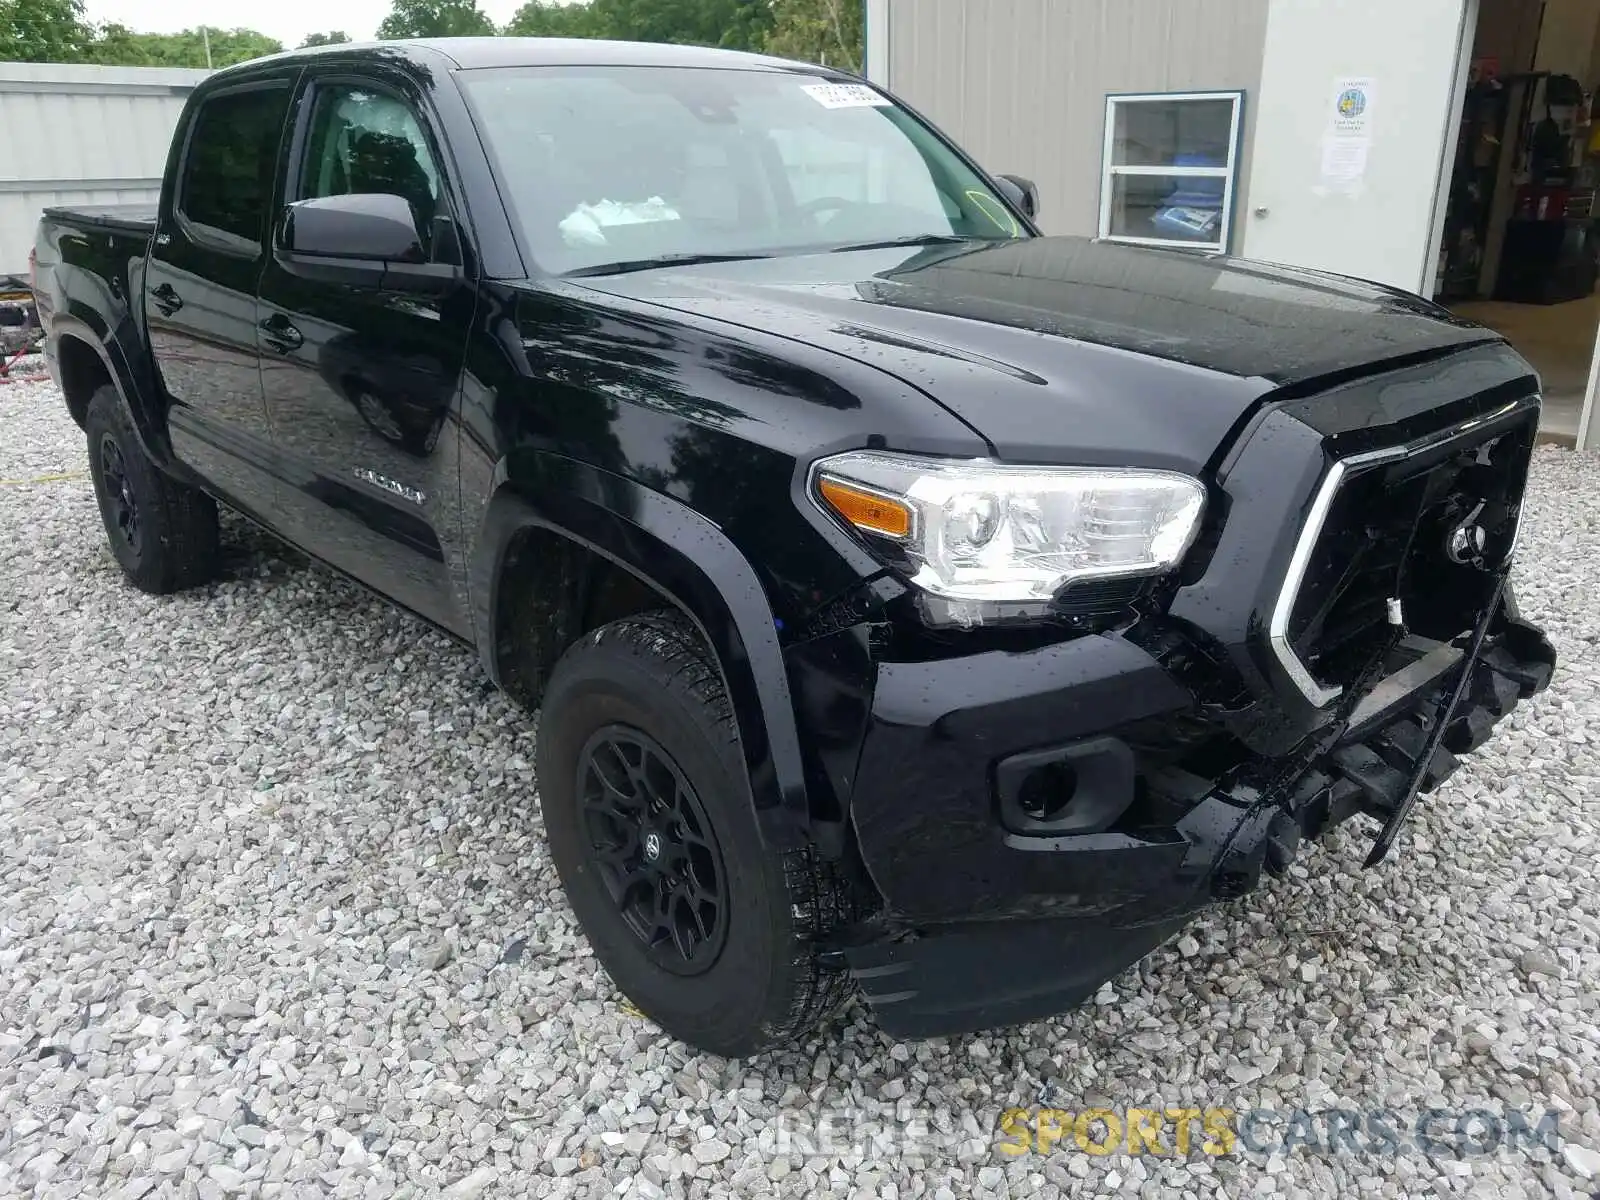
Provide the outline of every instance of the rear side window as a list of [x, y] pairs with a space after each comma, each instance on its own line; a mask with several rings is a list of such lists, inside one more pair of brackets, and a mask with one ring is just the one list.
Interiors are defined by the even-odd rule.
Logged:
[[272, 190], [278, 148], [290, 95], [289, 87], [281, 85], [220, 94], [203, 102], [194, 121], [177, 206], [187, 221], [259, 243]]

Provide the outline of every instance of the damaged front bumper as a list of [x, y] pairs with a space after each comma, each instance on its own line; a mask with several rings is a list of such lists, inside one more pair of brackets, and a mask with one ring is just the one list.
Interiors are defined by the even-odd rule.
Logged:
[[[1493, 611], [1445, 729], [1430, 738], [1453, 698], [1470, 645], [1407, 640], [1394, 648], [1381, 679], [1333, 729], [1278, 758], [1251, 752], [1194, 718], [1193, 699], [1159, 660], [1124, 637], [1093, 636], [1023, 652], [997, 651], [935, 661], [879, 662], [852, 780], [852, 813], [860, 851], [885, 905], [875, 918], [843, 932], [829, 953], [855, 977], [887, 1033], [908, 1037], [943, 1035], [1035, 1019], [1072, 1007], [1172, 935], [1208, 904], [1248, 893], [1263, 875], [1285, 872], [1301, 844], [1359, 813], [1386, 824], [1408, 800], [1413, 777], [1430, 793], [1516, 704], [1548, 686], [1556, 656], [1541, 632], [1518, 617], [1509, 595]], [[845, 632], [808, 652], [847, 656], [851, 633]], [[1417, 757], [1436, 743], [1420, 772]]]
[[1360, 813], [1383, 827], [1368, 858], [1381, 859], [1417, 793], [1432, 792], [1520, 701], [1547, 687], [1556, 657], [1540, 631], [1520, 618], [1506, 586], [1540, 407], [1528, 365], [1499, 343], [1356, 378], [1318, 395], [1290, 395], [1263, 405], [1216, 465], [1208, 520], [1180, 571], [1135, 596], [1065, 590], [1055, 628], [946, 631], [908, 601], [915, 593], [878, 575], [820, 609], [784, 650], [815, 815], [859, 861], [880, 902], [875, 916], [839, 932], [827, 953], [856, 978], [885, 1030], [899, 1036], [939, 1035], [1034, 1019], [1074, 1006], [1213, 902], [1240, 896], [1292, 863], [1301, 843]]

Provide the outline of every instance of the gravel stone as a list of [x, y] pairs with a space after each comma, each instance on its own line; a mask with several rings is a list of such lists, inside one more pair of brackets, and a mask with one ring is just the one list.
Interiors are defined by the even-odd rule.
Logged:
[[209, 1168], [207, 1174], [224, 1192], [232, 1192], [240, 1190], [245, 1185], [245, 1176], [243, 1172], [231, 1166], [220, 1163], [214, 1163]]
[[1562, 972], [1559, 964], [1549, 954], [1536, 950], [1530, 950], [1523, 953], [1519, 960], [1520, 969], [1526, 974], [1540, 974], [1554, 978], [1559, 977]]
[[446, 1196], [456, 1200], [465, 1200], [482, 1195], [486, 1189], [496, 1181], [498, 1173], [494, 1167], [484, 1166], [475, 1170], [446, 1189]]
[[714, 1138], [710, 1138], [696, 1144], [693, 1148], [692, 1152], [696, 1161], [703, 1164], [712, 1164], [719, 1163], [729, 1158], [732, 1153], [732, 1148], [727, 1142]]
[[444, 967], [450, 960], [453, 954], [453, 947], [447, 942], [440, 942], [422, 951], [420, 956], [421, 964], [425, 970], [438, 970]]
[[1568, 1164], [1581, 1179], [1588, 1180], [1600, 1175], [1600, 1153], [1575, 1143], [1567, 1143], [1562, 1148], [1563, 1156]]
[[[1370, 830], [1354, 822], [1250, 897], [1217, 908], [1073, 1013], [976, 1037], [898, 1043], [879, 1032], [860, 1003], [796, 1049], [730, 1064], [666, 1039], [622, 1001], [575, 926], [545, 848], [533, 770], [536, 719], [485, 685], [474, 655], [225, 514], [223, 577], [184, 596], [149, 598], [125, 586], [105, 547], [79, 433], [49, 382], [0, 383], [0, 1197], [471, 1196], [811, 1197], [1126, 1196], [1588, 1196], [1600, 1177], [1600, 804], [1600, 456], [1539, 450], [1516, 569], [1519, 602], [1554, 638], [1563, 662], [1553, 689], [1518, 710], [1438, 794], [1422, 799], [1390, 863], [1360, 870]], [[1475, 1158], [1318, 1154], [1092, 1158], [1071, 1148], [1012, 1159], [995, 1150], [1007, 1107], [1197, 1104], [1278, 1109], [1527, 1107], [1560, 1111], [1563, 1148]], [[897, 1113], [921, 1136], [913, 1145], [880, 1150], [869, 1134]], [[817, 1144], [820, 1115], [833, 1114], [835, 1146]]]

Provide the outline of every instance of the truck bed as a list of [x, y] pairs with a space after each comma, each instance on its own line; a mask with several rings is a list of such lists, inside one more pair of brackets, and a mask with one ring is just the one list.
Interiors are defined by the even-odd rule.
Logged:
[[76, 320], [86, 330], [114, 331], [110, 336], [133, 364], [147, 362], [142, 304], [130, 309], [129, 297], [142, 299], [146, 252], [156, 226], [157, 207], [149, 203], [50, 207], [43, 212], [36, 234], [33, 294], [40, 320], [48, 327], [53, 316]]
[[93, 227], [148, 237], [154, 230], [158, 206], [150, 202], [130, 204], [77, 206], [53, 206], [42, 210], [45, 218], [62, 221], [76, 228]]

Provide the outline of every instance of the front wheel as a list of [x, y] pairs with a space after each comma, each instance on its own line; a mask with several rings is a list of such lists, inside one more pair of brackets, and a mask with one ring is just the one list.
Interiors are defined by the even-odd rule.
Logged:
[[538, 749], [539, 793], [552, 855], [576, 916], [613, 981], [640, 1010], [670, 1034], [701, 1049], [730, 1057], [747, 1056], [788, 1042], [820, 1022], [846, 995], [847, 977], [818, 963], [817, 940], [851, 918], [850, 888], [831, 864], [809, 849], [784, 853], [765, 846], [756, 825], [733, 712], [714, 661], [693, 627], [676, 613], [655, 613], [616, 621], [586, 636], [566, 653], [552, 672], [542, 705]]

